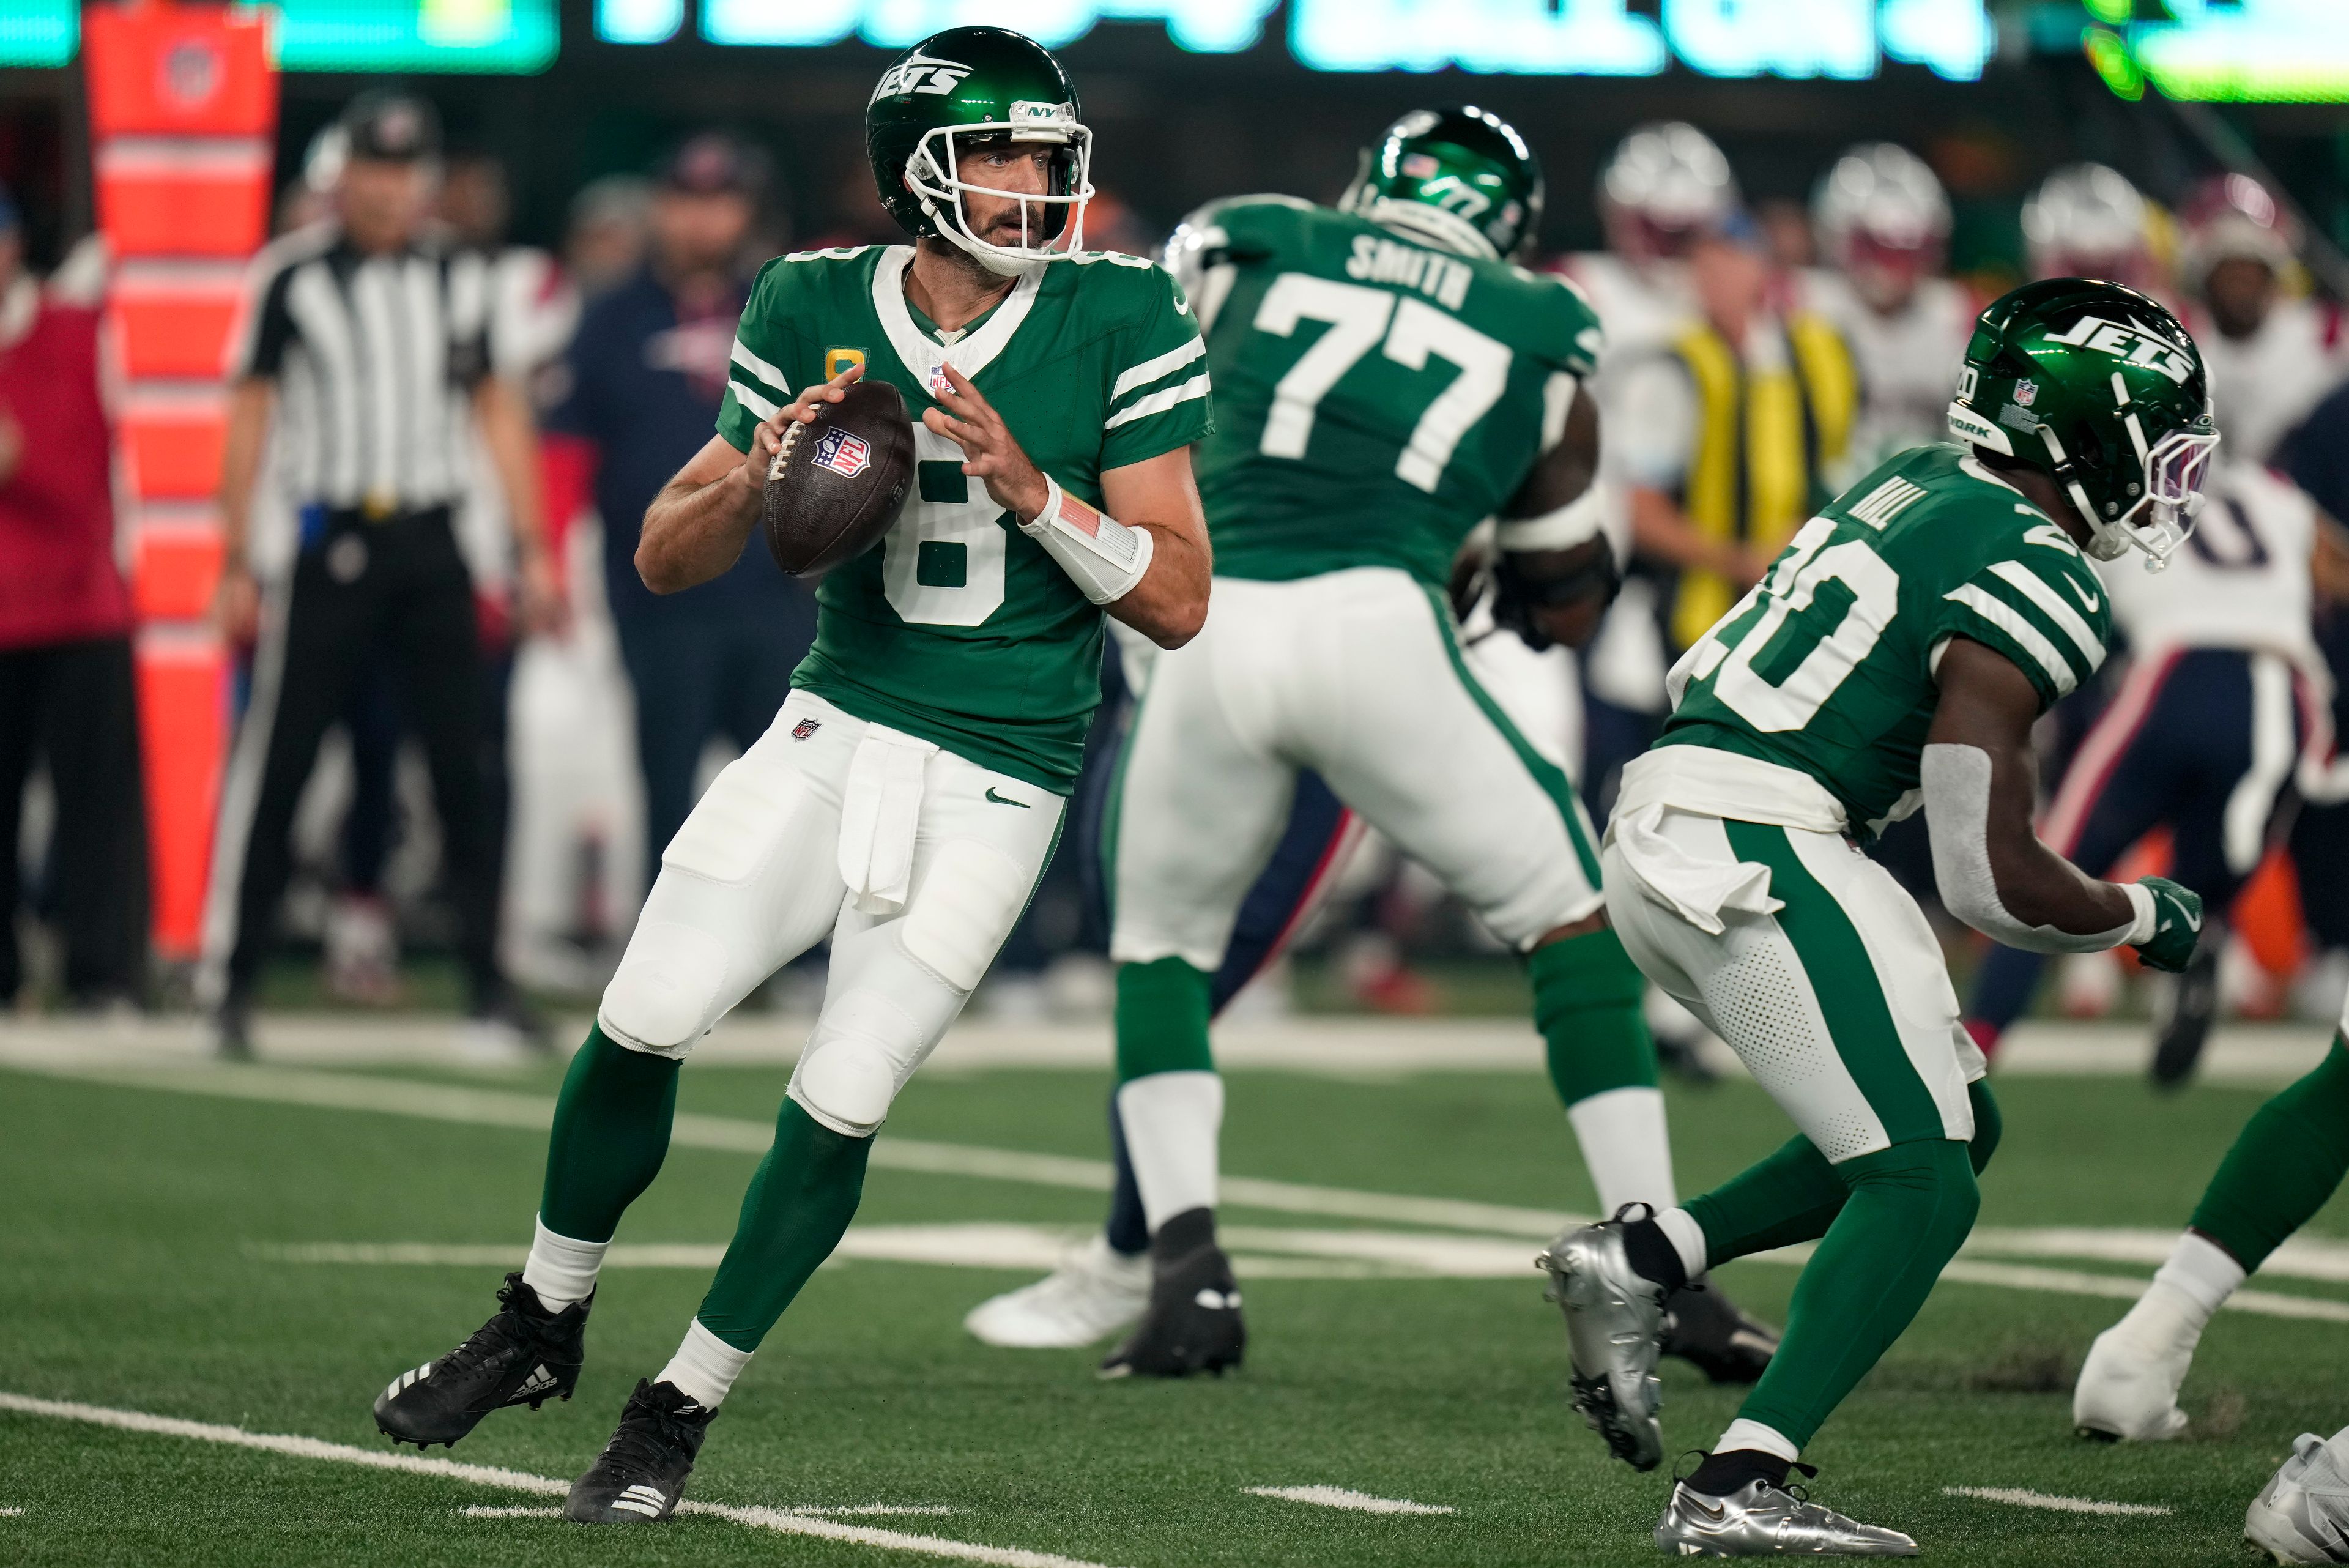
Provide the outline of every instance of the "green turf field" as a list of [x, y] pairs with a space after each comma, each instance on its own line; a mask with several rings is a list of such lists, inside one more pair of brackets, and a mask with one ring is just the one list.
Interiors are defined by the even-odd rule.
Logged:
[[[1360, 1080], [1253, 1071], [1233, 1076], [1225, 1167], [1238, 1179], [1224, 1216], [1247, 1294], [1252, 1346], [1242, 1374], [1184, 1385], [1100, 1384], [1091, 1354], [990, 1351], [959, 1329], [969, 1306], [1036, 1271], [978, 1263], [1077, 1235], [1099, 1217], [1104, 1075], [1042, 1069], [967, 1072], [916, 1080], [886, 1129], [846, 1258], [819, 1272], [716, 1422], [689, 1495], [733, 1510], [601, 1533], [517, 1510], [545, 1510], [606, 1437], [629, 1386], [664, 1362], [698, 1300], [786, 1078], [781, 1069], [706, 1064], [686, 1071], [678, 1147], [624, 1228], [607, 1272], [577, 1401], [497, 1416], [447, 1458], [509, 1474], [381, 1469], [367, 1404], [387, 1379], [452, 1345], [487, 1314], [501, 1266], [526, 1245], [554, 1072], [119, 1065], [0, 1076], [0, 1563], [910, 1563], [916, 1556], [1005, 1563], [1465, 1565], [1644, 1563], [1667, 1482], [1615, 1465], [1563, 1404], [1564, 1335], [1530, 1265], [1544, 1216], [1592, 1204], [1564, 1122], [1539, 1076], [1502, 1071]], [[2003, 1083], [2007, 1140], [1984, 1182], [1983, 1241], [1812, 1449], [1822, 1501], [1919, 1536], [1930, 1558], [1970, 1564], [2249, 1563], [2241, 1511], [2298, 1432], [2349, 1422], [2349, 1203], [2321, 1216], [2297, 1275], [2254, 1280], [2253, 1292], [2318, 1303], [2316, 1318], [2230, 1310], [2214, 1324], [2186, 1394], [2196, 1437], [2143, 1449], [2088, 1446], [2068, 1435], [2068, 1381], [2086, 1344], [2133, 1293], [2261, 1092], [2217, 1087], [2158, 1100], [2132, 1080], [2028, 1077]], [[1693, 1191], [1785, 1138], [1785, 1122], [1757, 1091], [1739, 1082], [1673, 1096], [1682, 1179]], [[1668, 1363], [1667, 1437], [1695, 1449], [1728, 1420], [1737, 1397]], [[1247, 1488], [1329, 1486], [1451, 1511], [1372, 1514], [1250, 1494]], [[1782, 1312], [1795, 1270], [1755, 1261], [1723, 1272], [1730, 1292], [1767, 1315]], [[1947, 1488], [2018, 1489], [2168, 1512], [2057, 1512], [1948, 1493]], [[255, 1449], [223, 1428], [315, 1441]], [[142, 1415], [205, 1425], [131, 1431]]]

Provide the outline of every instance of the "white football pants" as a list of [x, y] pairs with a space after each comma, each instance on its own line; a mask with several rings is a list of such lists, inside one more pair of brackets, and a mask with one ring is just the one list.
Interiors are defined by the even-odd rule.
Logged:
[[604, 1033], [626, 1048], [682, 1059], [710, 1027], [775, 970], [830, 934], [833, 941], [824, 1002], [788, 1091], [817, 1120], [848, 1137], [870, 1136], [885, 1119], [889, 1104], [952, 1023], [1028, 903], [1059, 836], [1064, 798], [904, 733], [852, 716], [821, 697], [795, 690], [765, 735], [719, 775], [663, 854], [662, 867], [597, 1015]]
[[1298, 769], [1317, 771], [1340, 798], [1445, 883], [1502, 941], [1523, 951], [1551, 929], [1590, 915], [1603, 903], [1593, 829], [1564, 771], [1525, 739], [1464, 666], [1450, 609], [1440, 595], [1396, 569], [1364, 566], [1284, 583], [1216, 577], [1206, 626], [1190, 644], [1156, 658], [1124, 760], [1112, 833], [1114, 961], [1143, 963], [1174, 955], [1210, 973], [1220, 964], [1243, 898], [1270, 854], [1288, 811]]

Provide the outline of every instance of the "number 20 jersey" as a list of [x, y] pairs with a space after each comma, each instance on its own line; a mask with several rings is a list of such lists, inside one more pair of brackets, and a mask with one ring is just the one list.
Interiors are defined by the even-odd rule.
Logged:
[[1561, 428], [1578, 380], [1591, 373], [1602, 339], [1595, 313], [1572, 284], [1504, 263], [1465, 258], [1411, 241], [1363, 219], [1284, 197], [1245, 197], [1212, 205], [1190, 220], [1203, 238], [1196, 297], [1207, 340], [1218, 430], [1196, 452], [1196, 470], [1219, 576], [1283, 581], [1368, 565], [1397, 567], [1429, 584], [1442, 583], [1467, 532], [1505, 506]]
[[1754, 589], [1681, 658], [1667, 680], [1675, 706], [1659, 746], [1692, 743], [1757, 758], [1808, 774], [1839, 800], [1854, 830], [1871, 835], [1915, 808], [1921, 753], [1938, 700], [1934, 673], [1948, 640], [1962, 636], [2009, 659], [2038, 691], [2042, 711], [2073, 691], [2101, 665], [2110, 637], [2110, 605], [2092, 566], [2061, 527], [1955, 445], [1914, 448], [1883, 464], [1804, 525]]

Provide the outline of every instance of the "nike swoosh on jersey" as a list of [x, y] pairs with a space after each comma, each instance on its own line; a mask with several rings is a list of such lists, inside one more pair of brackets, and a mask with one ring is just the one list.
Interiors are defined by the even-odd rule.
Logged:
[[2093, 613], [2103, 604], [2100, 592], [2082, 588], [2076, 582], [2069, 578], [2064, 579], [2085, 607]]
[[993, 787], [989, 786], [985, 793], [985, 798], [991, 803], [1011, 805], [1024, 809], [1030, 809], [1030, 804], [999, 794]]

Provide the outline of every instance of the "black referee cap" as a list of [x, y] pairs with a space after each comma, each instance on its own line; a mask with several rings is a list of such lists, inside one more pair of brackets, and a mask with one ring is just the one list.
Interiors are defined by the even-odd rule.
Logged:
[[339, 122], [347, 139], [349, 158], [394, 161], [411, 161], [438, 157], [441, 143], [440, 124], [435, 109], [425, 100], [397, 91], [375, 89], [357, 95], [343, 110]]

